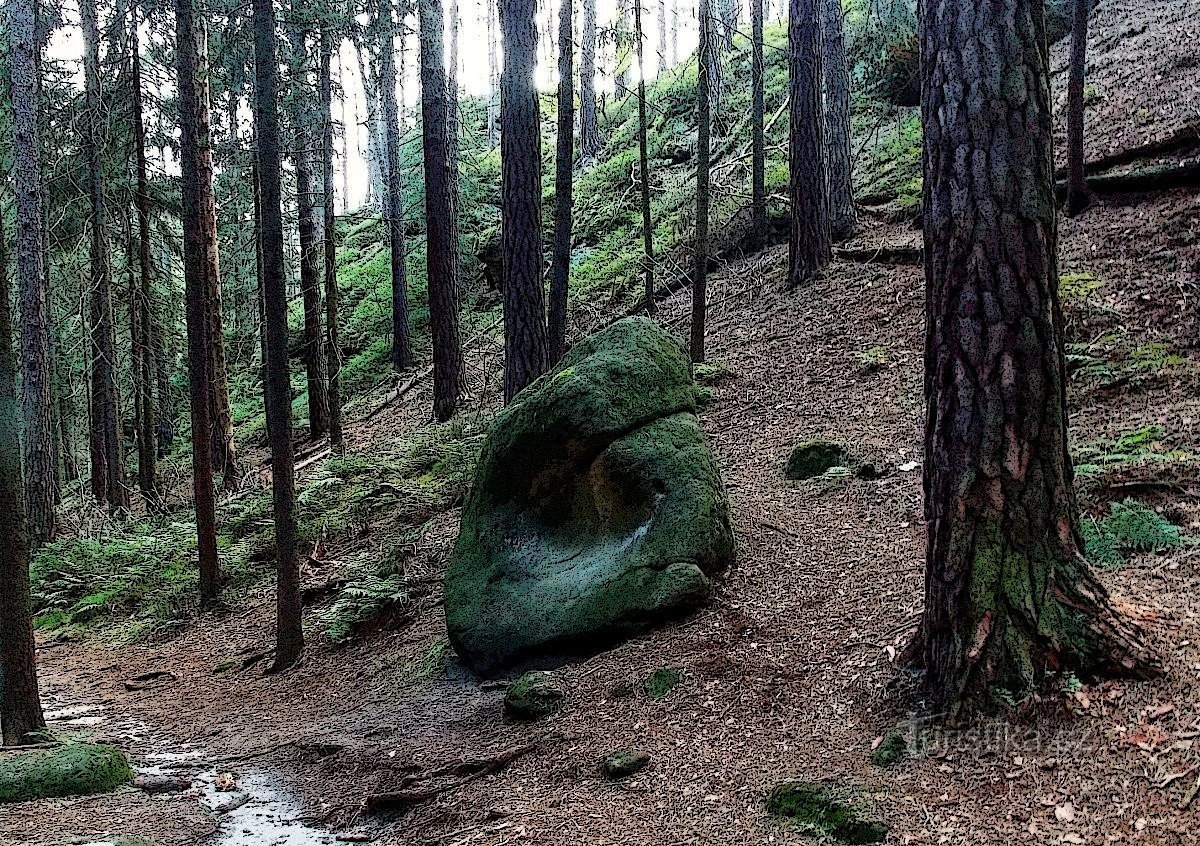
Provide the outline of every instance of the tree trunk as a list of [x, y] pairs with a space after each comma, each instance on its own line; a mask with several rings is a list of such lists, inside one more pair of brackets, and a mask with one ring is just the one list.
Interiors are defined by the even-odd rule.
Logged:
[[638, 63], [639, 76], [638, 87], [638, 115], [639, 167], [643, 244], [644, 297], [647, 314], [654, 315], [656, 311], [654, 295], [655, 282], [653, 232], [650, 198], [650, 180], [648, 159], [646, 86], [646, 68], [644, 60], [644, 36], [642, 24], [641, 0], [633, 0], [635, 49]]
[[145, 154], [145, 137], [142, 98], [137, 8], [135, 4], [129, 29], [132, 81], [132, 128], [136, 178], [134, 199], [138, 225], [138, 241], [137, 256], [140, 285], [132, 297], [131, 311], [136, 332], [131, 326], [133, 355], [135, 361], [134, 378], [138, 417], [137, 425], [138, 469], [139, 488], [149, 508], [157, 508], [160, 502], [157, 480], [156, 417], [153, 388], [154, 363], [152, 349], [150, 222], [147, 162]]
[[489, 88], [487, 104], [487, 133], [489, 149], [493, 149], [497, 146], [499, 139], [498, 121], [499, 117], [499, 65], [496, 30], [497, 16], [497, 0], [486, 0], [485, 5]]
[[806, 282], [831, 261], [831, 248], [822, 102], [822, 61], [820, 11], [823, 0], [791, 0], [789, 17], [790, 117], [789, 161], [790, 167], [791, 230], [789, 260], [789, 284], [794, 287]]
[[[765, 112], [764, 69], [763, 0], [751, 0], [752, 92], [752, 113], [751, 117], [752, 141], [752, 220], [753, 240], [756, 248], [766, 247], [768, 240], [768, 221], [765, 182], [765, 135], [764, 122]], [[831, 0], [838, 3], [842, 0]]]
[[585, 161], [593, 161], [599, 154], [601, 147], [598, 126], [595, 84], [597, 29], [596, 0], [583, 0], [583, 18], [581, 38], [580, 73], [580, 156]]
[[[921, 0], [922, 112], [925, 136], [923, 201], [927, 283], [925, 493], [928, 528], [925, 606], [920, 632], [908, 655], [922, 669], [934, 706], [952, 714], [1038, 691], [1049, 673], [1069, 669], [1086, 678], [1110, 674], [1145, 677], [1155, 670], [1129, 625], [1112, 610], [1105, 591], [1083, 561], [1071, 461], [1068, 453], [1062, 318], [1058, 294], [1048, 65], [1042, 3], [1037, 0], [1002, 0], [980, 7]], [[975, 47], [990, 44], [991, 74], [973, 74]], [[979, 178], [972, 162], [986, 162], [987, 178]]]
[[308, 96], [307, 33], [299, 25], [288, 26], [288, 33], [291, 44], [292, 112], [295, 152], [293, 157], [297, 194], [300, 259], [299, 263], [304, 322], [303, 358], [305, 363], [309, 430], [309, 439], [318, 440], [328, 434], [329, 420], [325, 352], [322, 322], [321, 276], [314, 180], [314, 140], [311, 128], [314, 122]]
[[253, 0], [256, 86], [254, 110], [260, 190], [260, 226], [267, 357], [264, 388], [270, 446], [277, 563], [277, 638], [274, 668], [281, 671], [296, 664], [304, 648], [298, 550], [298, 532], [295, 514], [295, 475], [292, 442], [291, 389], [288, 354], [287, 302], [282, 214], [281, 160], [277, 106], [279, 96], [275, 19], [272, 0]]
[[722, 54], [732, 51], [734, 36], [736, 30], [738, 5], [737, 0], [717, 0], [717, 9], [721, 27], [721, 36], [718, 42], [718, 52]]
[[[460, 250], [461, 246], [459, 219], [460, 197], [460, 140], [461, 120], [459, 96], [459, 7], [458, 0], [450, 0], [448, 8], [450, 24], [447, 81], [448, 111], [447, 125], [448, 165], [450, 177], [451, 223], [451, 234], [452, 256], [455, 266], [456, 285], [461, 286], [462, 275]], [[456, 291], [456, 309], [459, 298]]]
[[554, 228], [552, 252], [548, 317], [548, 366], [555, 366], [566, 352], [566, 327], [572, 239], [573, 171], [574, 146], [573, 37], [573, 0], [560, 0], [559, 17], [559, 41], [560, 49], [558, 62], [559, 84], [558, 88]]
[[[320, 39], [320, 94], [322, 117], [323, 248], [324, 252], [323, 275], [326, 315], [325, 327], [326, 363], [328, 374], [327, 402], [329, 415], [329, 432], [331, 448], [339, 454], [344, 452], [344, 442], [340, 380], [342, 357], [339, 336], [339, 295], [336, 272], [336, 230], [333, 162], [334, 150], [334, 123], [332, 115], [333, 90], [331, 64], [334, 41], [327, 27], [322, 29]], [[348, 157], [344, 157], [344, 167]]]
[[545, 372], [548, 362], [546, 319], [542, 278], [543, 266], [541, 231], [541, 146], [539, 105], [533, 77], [538, 37], [535, 24], [536, 0], [501, 0], [501, 23], [504, 59], [501, 105], [502, 198], [501, 203], [505, 340], [505, 402], [511, 401], [521, 389]]
[[690, 339], [691, 358], [694, 363], [705, 362], [706, 293], [708, 260], [708, 250], [711, 112], [709, 68], [714, 64], [712, 27], [709, 0], [699, 0], [698, 20], [699, 34], [697, 88], [697, 153], [695, 258]]
[[48, 294], [43, 266], [42, 173], [40, 159], [40, 87], [38, 83], [38, 52], [35, 28], [37, 0], [11, 0], [7, 5], [11, 90], [13, 145], [13, 180], [16, 197], [16, 266], [21, 328], [20, 349], [26, 507], [31, 543], [36, 546], [54, 537], [54, 501], [56, 485], [56, 460], [53, 437]]
[[678, 66], [679, 58], [678, 46], [681, 34], [679, 8], [678, 0], [671, 0], [671, 28], [672, 36], [670, 44], [670, 67]]
[[1088, 26], [1089, 0], [1075, 0], [1074, 17], [1069, 68], [1067, 121], [1068, 143], [1068, 189], [1066, 206], [1068, 214], [1075, 215], [1087, 208], [1092, 199], [1085, 175], [1084, 146], [1084, 109]]
[[658, 56], [656, 65], [657, 73], [660, 73], [665, 69], [667, 61], [667, 0], [658, 0], [657, 7]]
[[450, 419], [456, 410], [462, 383], [463, 360], [459, 331], [458, 269], [453, 195], [454, 175], [451, 170], [448, 126], [450, 115], [447, 80], [444, 67], [442, 0], [421, 0], [419, 5], [420, 27], [420, 65], [427, 232], [427, 269], [433, 364], [433, 408], [435, 417], [440, 423]]
[[[180, 159], [182, 194], [182, 220], [184, 235], [184, 269], [190, 403], [192, 422], [192, 458], [194, 497], [198, 542], [200, 602], [203, 608], [215, 604], [220, 590], [220, 565], [217, 547], [213, 469], [212, 367], [215, 358], [210, 348], [214, 339], [210, 319], [209, 274], [214, 262], [207, 254], [217, 245], [206, 219], [211, 210], [211, 154], [202, 138], [206, 137], [206, 119], [202, 117], [201, 94], [197, 84], [195, 11], [192, 0], [176, 0], [176, 30], [180, 128]], [[203, 186], [208, 179], [208, 192]]]
[[853, 199], [852, 175], [850, 82], [845, 45], [842, 0], [824, 0], [824, 12], [822, 16], [823, 65], [825, 104], [826, 154], [829, 188], [829, 224], [832, 241], [845, 241], [852, 235], [857, 224], [857, 216]]
[[89, 310], [91, 403], [90, 449], [92, 493], [98, 501], [106, 504], [116, 513], [128, 511], [129, 495], [124, 483], [124, 462], [119, 403], [119, 385], [117, 380], [116, 339], [112, 299], [103, 162], [107, 146], [107, 133], [99, 61], [99, 34], [96, 0], [86, 0], [79, 5], [85, 49], [84, 59], [87, 118], [84, 146], [88, 164], [90, 203], [90, 306]]
[[[37, 682], [35, 644], [31, 618], [29, 568], [30, 546], [24, 499], [20, 436], [20, 410], [16, 388], [16, 361], [12, 344], [13, 337], [4, 224], [0, 219], [0, 539], [0, 637], [0, 724], [4, 744], [13, 745], [31, 742], [46, 728], [41, 707]], [[10, 25], [17, 16], [10, 5]]]
[[406, 371], [413, 363], [408, 312], [402, 176], [400, 165], [400, 133], [396, 89], [396, 74], [394, 54], [394, 38], [395, 28], [390, 0], [379, 0], [378, 16], [380, 49], [378, 78], [385, 129], [385, 148], [384, 165], [386, 188], [386, 197], [383, 205], [389, 236], [391, 260], [393, 341], [392, 364], [396, 371]]

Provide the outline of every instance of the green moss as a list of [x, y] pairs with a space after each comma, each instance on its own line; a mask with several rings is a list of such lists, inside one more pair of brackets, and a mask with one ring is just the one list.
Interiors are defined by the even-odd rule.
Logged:
[[110, 791], [130, 781], [133, 775], [128, 761], [123, 753], [111, 746], [82, 743], [69, 743], [46, 750], [37, 750], [12, 754], [0, 754], [0, 803], [90, 794]]
[[845, 447], [837, 443], [815, 439], [801, 443], [795, 447], [789, 456], [785, 470], [786, 479], [803, 480], [819, 476], [834, 468], [846, 466], [850, 457]]
[[506, 693], [504, 704], [505, 713], [515, 719], [529, 721], [541, 719], [554, 713], [562, 707], [565, 695], [556, 676], [552, 673], [541, 671], [532, 671], [524, 674], [511, 684]]
[[872, 752], [871, 759], [874, 764], [881, 767], [890, 767], [902, 761], [908, 755], [908, 745], [904, 734], [894, 729], [886, 733], [880, 743]]
[[649, 765], [651, 758], [649, 754], [641, 751], [626, 749], [621, 749], [610, 754], [601, 762], [601, 771], [608, 780], [620, 780], [631, 776], [644, 769]]
[[1157, 552], [1182, 546], [1187, 539], [1180, 528], [1152, 509], [1132, 499], [1111, 503], [1108, 515], [1098, 518], [1085, 518], [1081, 528], [1085, 543], [1085, 554], [1092, 563], [1107, 567], [1119, 567], [1126, 564], [1126, 554], [1138, 552]]
[[656, 670], [649, 675], [643, 683], [643, 687], [648, 698], [655, 701], [663, 699], [677, 686], [681, 683], [681, 674], [678, 669], [665, 667]]
[[846, 844], [867, 844], [884, 842], [888, 829], [882, 822], [865, 819], [858, 802], [851, 792], [827, 782], [790, 781], [777, 785], [767, 797], [766, 805], [769, 815], [790, 823], [811, 834], [831, 837]]

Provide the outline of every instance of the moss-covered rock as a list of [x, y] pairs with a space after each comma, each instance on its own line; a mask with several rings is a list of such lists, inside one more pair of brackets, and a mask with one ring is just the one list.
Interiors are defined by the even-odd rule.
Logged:
[[601, 762], [601, 771], [607, 779], [615, 781], [629, 777], [639, 772], [649, 765], [651, 758], [649, 754], [641, 751], [626, 749], [621, 749], [610, 754]]
[[884, 823], [866, 818], [863, 808], [850, 791], [829, 782], [788, 781], [777, 785], [768, 796], [766, 804], [768, 813], [777, 818], [793, 824], [810, 833], [830, 837], [847, 844], [866, 844], [884, 842], [888, 829]]
[[904, 734], [896, 730], [891, 730], [886, 733], [878, 745], [872, 752], [871, 759], [874, 764], [881, 767], [890, 767], [899, 763], [908, 755], [908, 744]]
[[523, 661], [551, 666], [578, 654], [588, 654], [705, 603], [711, 591], [711, 577], [727, 565], [734, 551], [724, 487], [696, 416], [696, 391], [688, 358], [679, 341], [652, 321], [636, 317], [619, 322], [575, 346], [556, 369], [527, 387], [493, 422], [484, 444], [445, 582], [445, 607], [450, 640], [467, 665], [486, 676]]
[[109, 791], [129, 782], [133, 775], [128, 761], [122, 752], [111, 746], [83, 743], [68, 743], [48, 749], [0, 755], [0, 803], [99, 793]]
[[531, 671], [520, 676], [507, 690], [504, 702], [505, 713], [515, 719], [530, 721], [541, 719], [559, 710], [565, 698], [565, 694], [557, 679], [552, 673], [540, 671]]
[[665, 698], [681, 681], [681, 674], [677, 669], [664, 667], [654, 671], [645, 680], [643, 687], [648, 698], [656, 701]]
[[845, 447], [833, 442], [817, 439], [813, 439], [797, 445], [790, 454], [785, 469], [786, 478], [793, 480], [803, 480], [821, 476], [832, 468], [847, 466], [849, 459], [848, 453]]

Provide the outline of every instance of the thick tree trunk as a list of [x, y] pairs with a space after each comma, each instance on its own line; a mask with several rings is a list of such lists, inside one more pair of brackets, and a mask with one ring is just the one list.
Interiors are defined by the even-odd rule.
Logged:
[[653, 228], [650, 200], [650, 180], [648, 159], [646, 84], [646, 67], [644, 59], [644, 34], [642, 24], [641, 0], [633, 0], [635, 49], [639, 71], [638, 92], [638, 112], [639, 170], [642, 220], [644, 295], [646, 311], [651, 316], [656, 312], [654, 293], [655, 283]]
[[[977, 7], [921, 0], [922, 112], [924, 127], [924, 222], [927, 284], [925, 489], [928, 536], [925, 606], [921, 629], [909, 655], [922, 668], [934, 706], [952, 713], [1036, 692], [1050, 672], [1069, 669], [1087, 678], [1106, 673], [1146, 677], [1154, 669], [1129, 624], [1120, 619], [1083, 559], [1071, 462], [1068, 452], [1062, 321], [1057, 285], [1056, 236], [1048, 66], [1042, 3], [1037, 0], [998, 0]], [[975, 45], [990, 44], [993, 73], [970, 76]], [[987, 178], [963, 163], [986, 160]]]
[[85, 49], [84, 57], [86, 104], [88, 115], [84, 146], [88, 164], [90, 203], [90, 305], [89, 309], [91, 410], [90, 419], [91, 484], [93, 496], [116, 512], [128, 511], [130, 497], [124, 483], [124, 461], [119, 404], [119, 385], [117, 380], [116, 339], [112, 298], [103, 159], [107, 148], [107, 123], [101, 86], [99, 59], [99, 32], [96, 0], [85, 0], [80, 7]]
[[1088, 28], [1089, 0], [1075, 0], [1074, 17], [1069, 68], [1067, 122], [1068, 142], [1068, 186], [1066, 207], [1069, 214], [1074, 215], [1084, 210], [1092, 200], [1085, 173], [1084, 148], [1084, 109]]
[[16, 268], [21, 328], [20, 348], [25, 484], [25, 499], [30, 537], [34, 546], [53, 538], [55, 528], [54, 513], [57, 463], [53, 439], [51, 347], [46, 279], [43, 269], [42, 175], [40, 157], [38, 50], [35, 29], [37, 0], [12, 0], [7, 5], [13, 141], [13, 180], [16, 197]]
[[765, 114], [764, 67], [763, 0], [751, 0], [752, 92], [751, 132], [752, 136], [752, 188], [751, 193], [753, 242], [756, 248], [765, 247], [768, 241], [768, 221], [765, 182], [765, 135], [764, 120]]
[[583, 18], [581, 38], [580, 73], [580, 156], [585, 161], [593, 161], [599, 153], [601, 148], [598, 126], [596, 94], [595, 87], [597, 31], [596, 0], [583, 0]]
[[400, 163], [400, 132], [396, 90], [396, 74], [394, 54], [394, 38], [395, 28], [390, 0], [380, 0], [378, 10], [380, 49], [378, 78], [385, 130], [385, 149], [384, 164], [386, 195], [383, 205], [389, 236], [391, 259], [393, 342], [392, 365], [396, 371], [405, 371], [413, 365], [413, 355], [411, 345], [408, 310], [402, 178]]
[[505, 340], [505, 368], [504, 393], [506, 402], [511, 401], [523, 388], [547, 370], [548, 358], [542, 251], [540, 111], [533, 76], [537, 45], [535, 20], [536, 0], [501, 0], [501, 22], [504, 57], [501, 106], [502, 197], [501, 204]]
[[20, 439], [20, 409], [16, 389], [16, 361], [12, 344], [13, 332], [4, 225], [0, 219], [0, 539], [0, 635], [0, 724], [4, 744], [21, 744], [37, 739], [33, 736], [45, 730], [37, 683], [35, 645], [31, 617], [29, 570], [30, 540], [26, 521]]
[[277, 106], [279, 95], [275, 19], [272, 0], [253, 0], [256, 86], [254, 109], [260, 191], [260, 214], [259, 223], [262, 257], [262, 285], [266, 323], [265, 401], [270, 445], [277, 562], [277, 637], [274, 669], [283, 671], [298, 662], [304, 647], [298, 549], [298, 532], [295, 511], [295, 475], [292, 442], [291, 390], [288, 355], [287, 303], [282, 212], [281, 158]]
[[[195, 11], [194, 0], [176, 0], [176, 43], [181, 138], [180, 157], [184, 243], [184, 269], [190, 403], [192, 422], [192, 459], [194, 498], [198, 543], [200, 603], [204, 607], [216, 603], [220, 588], [220, 567], [216, 538], [215, 497], [213, 474], [213, 406], [211, 389], [214, 355], [210, 348], [213, 341], [209, 295], [209, 274], [214, 262], [207, 254], [216, 247], [215, 237], [205, 221], [211, 205], [206, 209], [203, 183], [211, 178], [211, 155], [204, 142], [206, 123], [201, 117], [201, 94], [197, 84]], [[206, 195], [211, 202], [211, 184]]]
[[852, 177], [850, 80], [845, 47], [842, 0], [823, 0], [824, 8], [822, 16], [823, 64], [825, 102], [826, 156], [829, 186], [829, 222], [832, 240], [840, 242], [850, 238], [857, 224], [857, 216], [853, 199]]
[[153, 386], [154, 362], [152, 348], [150, 221], [147, 161], [145, 154], [145, 136], [142, 99], [137, 7], [135, 5], [129, 29], [132, 79], [132, 127], [136, 178], [134, 199], [138, 226], [137, 254], [139, 285], [132, 299], [131, 313], [136, 317], [131, 328], [133, 355], [135, 362], [134, 381], [138, 416], [137, 425], [138, 469], [139, 489], [149, 508], [157, 508], [160, 501], [157, 482], [156, 419]]
[[789, 143], [791, 224], [788, 283], [794, 287], [806, 282], [827, 265], [831, 258], [831, 240], [825, 155], [824, 118], [822, 99], [822, 61], [820, 11], [823, 0], [791, 0], [789, 19], [789, 66], [790, 138]]
[[453, 223], [454, 205], [448, 126], [450, 114], [447, 80], [444, 67], [442, 0], [421, 0], [419, 5], [420, 27], [420, 62], [427, 232], [427, 268], [433, 363], [433, 412], [439, 423], [450, 419], [456, 410], [461, 388], [463, 364], [459, 328], [458, 272], [456, 233]]
[[311, 128], [315, 122], [308, 97], [307, 34], [300, 26], [289, 26], [288, 33], [291, 44], [292, 118], [296, 149], [293, 157], [297, 194], [300, 259], [299, 263], [304, 322], [303, 358], [305, 363], [309, 433], [311, 440], [321, 440], [329, 430], [329, 417], [324, 339], [322, 327], [321, 262], [318, 243], [317, 209], [315, 201], [314, 171], [315, 167], [314, 138]]
[[[336, 232], [333, 160], [334, 152], [334, 124], [332, 114], [333, 91], [331, 65], [334, 41], [327, 27], [322, 29], [320, 39], [320, 94], [322, 117], [323, 250], [324, 254], [323, 275], [326, 315], [325, 325], [326, 363], [328, 374], [327, 398], [329, 417], [329, 432], [331, 448], [339, 453], [344, 452], [344, 441], [340, 378], [342, 358], [339, 336], [339, 295], [336, 272]], [[345, 195], [342, 202], [348, 202]]]
[[697, 153], [695, 257], [690, 337], [690, 352], [693, 363], [705, 362], [706, 293], [708, 261], [708, 250], [711, 113], [709, 67], [715, 63], [711, 15], [709, 0], [700, 0], [698, 13], [699, 33], [697, 91]]
[[573, 171], [574, 147], [573, 34], [573, 0], [560, 0], [559, 17], [559, 37], [558, 84], [554, 223], [548, 316], [548, 365], [552, 367], [559, 362], [566, 350], [566, 327], [572, 239]]

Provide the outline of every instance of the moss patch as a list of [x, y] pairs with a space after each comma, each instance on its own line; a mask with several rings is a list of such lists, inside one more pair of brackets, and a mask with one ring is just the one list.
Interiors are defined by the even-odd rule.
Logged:
[[0, 756], [0, 802], [18, 802], [46, 798], [82, 795], [106, 792], [129, 782], [133, 775], [128, 760], [122, 752], [111, 746], [82, 743], [69, 743], [50, 749]]
[[644, 683], [644, 689], [649, 699], [657, 701], [665, 698], [681, 681], [681, 673], [675, 668], [660, 668], [649, 675]]
[[851, 844], [866, 844], [883, 842], [887, 835], [887, 826], [879, 821], [866, 819], [862, 810], [848, 792], [830, 783], [791, 781], [778, 784], [767, 797], [766, 808], [772, 816], [791, 823], [812, 834], [831, 837], [841, 842]]
[[515, 719], [532, 721], [546, 717], [560, 709], [565, 698], [565, 694], [554, 674], [542, 671], [531, 671], [522, 675], [509, 687], [504, 700], [505, 713]]
[[876, 766], [887, 767], [896, 765], [906, 757], [908, 752], [908, 744], [903, 734], [895, 729], [887, 732], [878, 746], [872, 751], [871, 760]]
[[788, 458], [785, 470], [786, 478], [793, 480], [803, 480], [820, 476], [833, 468], [846, 466], [850, 458], [845, 447], [833, 442], [815, 439], [801, 443], [795, 447]]

